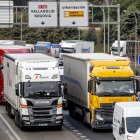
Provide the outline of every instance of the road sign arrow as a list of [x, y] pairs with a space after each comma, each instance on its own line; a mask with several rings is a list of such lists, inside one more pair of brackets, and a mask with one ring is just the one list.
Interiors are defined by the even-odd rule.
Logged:
[[43, 21], [40, 23], [43, 25], [46, 23]]
[[77, 23], [74, 21], [71, 23], [74, 25]]

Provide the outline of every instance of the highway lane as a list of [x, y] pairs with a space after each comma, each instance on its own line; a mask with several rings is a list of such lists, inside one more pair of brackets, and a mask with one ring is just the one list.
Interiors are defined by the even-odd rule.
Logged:
[[[65, 112], [65, 120], [75, 128], [73, 129], [79, 130], [80, 133], [82, 133], [82, 135], [86, 136], [88, 139], [93, 140], [113, 140], [112, 130], [103, 130], [93, 131], [89, 128], [84, 126], [81, 122], [79, 118], [75, 119], [77, 118], [72, 119], [74, 118], [69, 117], [69, 114], [66, 110]], [[68, 126], [69, 128], [69, 125]]]
[[[79, 140], [79, 138], [70, 131], [67, 127], [63, 126], [63, 127], [61, 131], [55, 130], [52, 128], [29, 128], [25, 131], [21, 131], [16, 125], [15, 127], [14, 121], [10, 119], [5, 111], [3, 106], [0, 106], [0, 114], [5, 121], [6, 119], [6, 123], [12, 128], [9, 128], [3, 121], [0, 116], [0, 124], [2, 131], [0, 131], [0, 140], [31, 140]], [[9, 133], [6, 133], [7, 132]]]
[[[67, 110], [64, 110], [64, 115], [65, 119], [63, 129], [62, 127], [62, 131], [57, 131], [52, 128], [30, 128], [25, 131], [21, 131], [16, 125], [15, 127], [14, 121], [10, 119], [4, 109], [4, 106], [0, 106], [0, 115], [2, 115], [2, 116], [11, 127], [17, 135], [17, 137], [20, 137], [16, 139], [21, 140], [59, 140], [77, 140], [81, 139], [88, 140], [113, 140], [112, 130], [105, 130], [95, 131], [97, 132], [92, 131], [87, 127], [84, 126], [79, 120], [80, 119], [74, 119], [69, 117], [69, 114]], [[11, 131], [0, 118], [0, 140], [17, 140], [13, 138], [15, 137]]]

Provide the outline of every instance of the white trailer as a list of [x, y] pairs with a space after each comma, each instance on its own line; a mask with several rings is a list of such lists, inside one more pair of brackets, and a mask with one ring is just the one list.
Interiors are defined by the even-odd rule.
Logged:
[[26, 46], [26, 41], [16, 40], [0, 40], [0, 45], [15, 45]]
[[60, 44], [60, 49], [59, 54], [60, 52], [59, 56], [59, 60], [61, 76], [62, 77], [61, 79], [63, 80], [64, 71], [63, 62], [63, 54], [72, 53], [93, 53], [94, 51], [94, 43], [93, 41], [89, 41], [75, 40], [62, 40]]
[[6, 100], [6, 109], [8, 112], [9, 117], [14, 116], [15, 124], [19, 126], [21, 129], [28, 126], [56, 126], [57, 128], [61, 128], [63, 123], [62, 102], [61, 88], [60, 77], [58, 66], [58, 62], [55, 58], [42, 54], [38, 53], [34, 54], [30, 54], [24, 53], [26, 54], [6, 54], [4, 58], [4, 96]]
[[89, 41], [75, 40], [61, 40], [63, 41], [59, 44], [61, 45], [60, 48], [60, 53], [93, 53], [94, 51], [94, 42], [93, 41]]

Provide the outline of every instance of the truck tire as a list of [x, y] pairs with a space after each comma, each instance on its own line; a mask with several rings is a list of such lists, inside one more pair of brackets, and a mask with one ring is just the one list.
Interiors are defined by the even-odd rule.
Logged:
[[74, 118], [75, 114], [75, 111], [74, 113], [75, 109], [71, 101], [67, 100], [69, 112], [70, 117]]
[[62, 125], [58, 125], [57, 127], [56, 125], [56, 130], [62, 130]]
[[21, 119], [20, 118], [19, 116], [19, 128], [22, 130], [26, 129], [25, 128]]
[[83, 113], [82, 117], [83, 115], [82, 121], [84, 125], [84, 126], [88, 126], [87, 119], [86, 121], [87, 110], [86, 112], [84, 108], [83, 111], [82, 115]]
[[15, 109], [14, 121], [15, 125], [18, 126], [19, 126], [19, 122], [18, 113]]
[[11, 112], [11, 106], [8, 102], [7, 105], [8, 116], [11, 118], [13, 118], [13, 116]]
[[5, 101], [5, 111], [7, 111], [7, 101]]

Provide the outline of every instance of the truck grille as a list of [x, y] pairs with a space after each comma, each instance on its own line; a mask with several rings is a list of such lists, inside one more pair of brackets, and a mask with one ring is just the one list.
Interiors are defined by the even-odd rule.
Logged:
[[113, 116], [113, 112], [114, 108], [113, 110], [113, 104], [100, 104], [101, 109], [100, 107], [100, 109], [103, 119], [104, 117], [106, 121], [112, 122]]
[[34, 106], [30, 109], [29, 110], [30, 114], [33, 114], [31, 116], [31, 120], [33, 120], [35, 124], [36, 123], [41, 123], [39, 122], [46, 123], [51, 123], [55, 121], [56, 116], [56, 112], [57, 108], [54, 106], [50, 106], [40, 107]]

